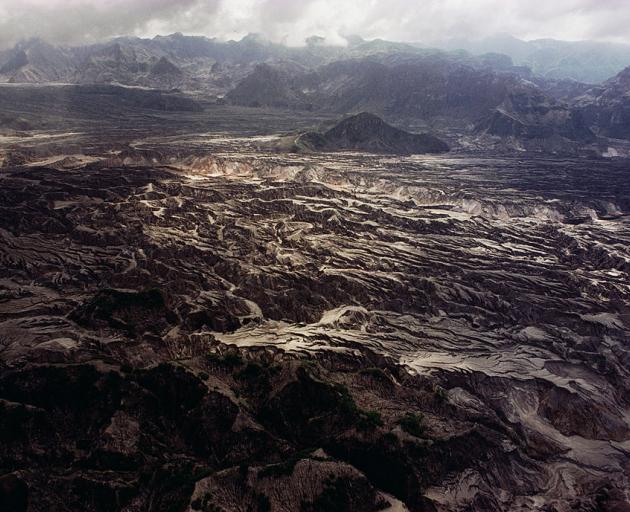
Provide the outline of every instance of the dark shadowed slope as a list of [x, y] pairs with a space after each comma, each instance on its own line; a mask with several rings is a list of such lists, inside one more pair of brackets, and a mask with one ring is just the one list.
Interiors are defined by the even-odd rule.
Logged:
[[589, 124], [595, 127], [599, 134], [603, 136], [621, 139], [630, 139], [630, 66], [617, 75], [601, 85], [590, 90], [576, 100], [576, 104], [582, 111]]
[[297, 145], [316, 150], [358, 150], [379, 153], [408, 154], [435, 153], [441, 153], [449, 151], [449, 147], [446, 143], [435, 137], [427, 134], [413, 134], [391, 126], [374, 114], [364, 112], [345, 119], [323, 134], [310, 132], [298, 137]]

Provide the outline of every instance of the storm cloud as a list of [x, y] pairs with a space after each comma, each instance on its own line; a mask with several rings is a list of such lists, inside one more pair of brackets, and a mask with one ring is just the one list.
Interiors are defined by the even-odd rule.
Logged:
[[630, 42], [627, 28], [630, 24], [630, 2], [622, 0], [332, 0], [0, 0], [0, 46], [6, 47], [20, 40], [35, 37], [62, 44], [83, 44], [122, 35], [150, 36], [175, 32], [203, 35], [223, 39], [237, 39], [250, 32], [260, 33], [275, 41], [296, 45], [302, 44], [306, 37], [315, 34], [325, 37], [329, 43], [343, 43], [343, 35], [358, 34], [364, 37], [427, 43], [454, 38], [481, 38], [498, 33], [507, 33], [525, 39], [548, 37], [571, 40], [585, 39]]

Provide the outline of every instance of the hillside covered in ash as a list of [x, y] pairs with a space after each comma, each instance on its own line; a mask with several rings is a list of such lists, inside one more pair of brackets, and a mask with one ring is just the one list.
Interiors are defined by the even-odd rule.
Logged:
[[20, 510], [284, 510], [410, 511], [625, 510], [629, 475], [628, 374], [629, 293], [627, 167], [623, 161], [556, 160], [482, 159], [442, 156], [382, 156], [360, 153], [277, 154], [257, 151], [258, 137], [209, 137], [205, 132], [136, 139], [135, 148], [109, 146], [107, 132], [80, 141], [86, 152], [69, 154], [70, 140], [32, 144], [20, 165], [6, 160], [0, 175], [0, 262], [0, 372], [1, 500]]

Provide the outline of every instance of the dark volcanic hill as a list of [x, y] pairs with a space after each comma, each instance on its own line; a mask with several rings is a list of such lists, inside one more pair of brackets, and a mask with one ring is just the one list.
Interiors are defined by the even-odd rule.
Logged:
[[364, 112], [345, 119], [329, 130], [322, 134], [312, 132], [304, 134], [298, 138], [297, 145], [302, 145], [317, 150], [357, 150], [378, 153], [407, 154], [440, 153], [449, 151], [449, 147], [446, 143], [435, 137], [427, 134], [414, 134], [401, 130], [390, 125], [374, 114]]

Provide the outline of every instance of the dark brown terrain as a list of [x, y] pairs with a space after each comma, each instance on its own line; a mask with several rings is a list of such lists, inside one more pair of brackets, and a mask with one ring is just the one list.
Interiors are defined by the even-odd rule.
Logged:
[[627, 511], [629, 482], [630, 186], [626, 159], [481, 156], [458, 151], [440, 156], [383, 156], [363, 152], [290, 154], [260, 150], [286, 133], [332, 122], [332, 117], [250, 109], [183, 101], [177, 93], [126, 93], [120, 102], [118, 90], [68, 88], [66, 105], [47, 101], [58, 89], [0, 92], [23, 95], [23, 106], [3, 111], [13, 125], [1, 138], [0, 209], [0, 509], [38, 511], [221, 511], [379, 511]]

